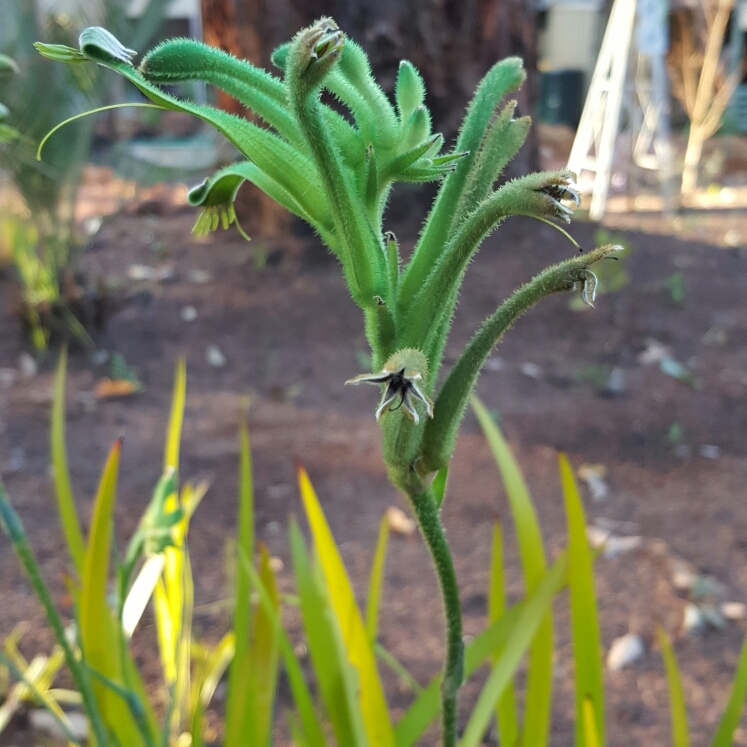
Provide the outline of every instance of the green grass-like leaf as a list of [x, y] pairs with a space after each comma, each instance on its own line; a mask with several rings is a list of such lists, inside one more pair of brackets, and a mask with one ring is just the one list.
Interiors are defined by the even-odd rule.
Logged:
[[[517, 669], [523, 656], [543, 623], [555, 595], [562, 584], [567, 572], [567, 558], [563, 559], [554, 565], [529, 597], [522, 610], [505, 643], [501, 656], [494, 665], [471, 714], [460, 747], [478, 747], [494, 713], [497, 703]], [[534, 744], [525, 740], [525, 745]]]
[[588, 740], [587, 711], [591, 706], [595, 721], [594, 733], [598, 744], [604, 744], [604, 697], [599, 624], [597, 615], [593, 573], [593, 559], [586, 535], [586, 523], [582, 504], [571, 468], [565, 456], [561, 454], [559, 458], [561, 479], [566, 508], [569, 542], [569, 575], [570, 599], [575, 670], [576, 706], [576, 744], [580, 747], [593, 747]]
[[728, 703], [720, 721], [712, 743], [712, 747], [730, 747], [736, 729], [739, 724], [740, 717], [747, 694], [747, 638], [745, 638], [741, 651]]
[[687, 710], [682, 684], [676, 659], [669, 638], [663, 628], [657, 626], [657, 632], [667, 675], [670, 697], [670, 707], [672, 730], [672, 747], [689, 747], [690, 743]]
[[366, 613], [366, 628], [371, 644], [375, 647], [378, 630], [379, 607], [382, 593], [385, 563], [389, 531], [389, 522], [385, 514], [380, 521], [379, 533], [370, 576]]
[[291, 520], [289, 531], [291, 551], [301, 605], [301, 610], [312, 663], [322, 699], [326, 707], [338, 745], [369, 745], [357, 692], [357, 679], [354, 668], [349, 661], [337, 618], [322, 579], [316, 579], [301, 533], [295, 520]]
[[[497, 620], [491, 624], [465, 647], [465, 680], [469, 678], [481, 665], [487, 661], [496, 650], [504, 650], [510, 635], [515, 631], [524, 610], [530, 599], [517, 604], [510, 608]], [[412, 747], [438, 715], [441, 676], [437, 675], [416, 699], [396, 725], [395, 734], [397, 747]], [[557, 594], [567, 583], [567, 562], [564, 554], [550, 569], [554, 582], [553, 593]], [[564, 572], [556, 573], [558, 567], [562, 568]]]
[[79, 659], [68, 638], [61, 618], [55, 606], [48, 588], [42, 578], [38, 564], [32, 553], [22, 522], [11, 505], [0, 481], [0, 526], [7, 534], [36, 594], [43, 606], [48, 621], [52, 628], [57, 642], [63, 650], [67, 666], [83, 701], [83, 705], [91, 727], [91, 735], [99, 745], [107, 744], [106, 731], [100, 710], [93, 691], [87, 668]]
[[75, 506], [66, 453], [65, 434], [65, 391], [67, 356], [67, 348], [63, 347], [61, 351], [55, 379], [51, 420], [51, 455], [53, 471], [53, 479], [61, 523], [69, 552], [79, 576], [83, 573], [85, 553], [85, 544]]
[[[520, 469], [508, 445], [484, 405], [473, 394], [472, 405], [500, 470], [516, 529], [519, 552], [527, 594], [532, 594], [538, 587], [545, 575], [547, 566], [541, 532], [532, 500]], [[542, 621], [530, 649], [527, 678], [524, 721], [522, 737], [525, 744], [537, 747], [548, 744], [552, 691], [553, 624], [550, 610]]]
[[273, 706], [277, 684], [279, 651], [278, 632], [281, 623], [279, 593], [274, 575], [270, 567], [270, 555], [265, 546], [260, 543], [260, 578], [273, 606], [275, 614], [271, 615], [262, 608], [257, 609], [253, 627], [253, 635], [249, 652], [250, 669], [244, 672], [244, 676], [248, 676], [250, 681], [249, 694], [240, 735], [244, 741], [248, 740], [259, 745], [268, 744], [271, 736], [273, 716]]
[[[243, 563], [237, 563], [236, 575], [235, 604], [234, 610], [233, 627], [235, 635], [235, 654], [229, 669], [229, 684], [226, 707], [226, 745], [240, 745], [242, 714], [247, 711], [248, 683], [247, 670], [251, 663], [247, 659], [250, 649], [251, 615], [250, 582], [249, 572]], [[239, 433], [240, 460], [239, 479], [239, 513], [238, 522], [237, 553], [251, 560], [254, 552], [254, 509], [252, 465], [248, 431], [246, 421], [242, 420]]]
[[[506, 601], [503, 562], [503, 539], [501, 526], [497, 521], [493, 527], [493, 538], [492, 545], [488, 602], [488, 618], [491, 623], [500, 619], [506, 612]], [[519, 735], [519, 730], [515, 692], [513, 682], [509, 681], [502, 696], [499, 700], [496, 710], [496, 717], [501, 745], [515, 745]], [[497, 662], [503, 650], [498, 648], [492, 656], [493, 664]]]
[[[92, 671], [118, 684], [124, 681], [123, 660], [123, 637], [108, 606], [107, 591], [114, 505], [116, 498], [116, 484], [122, 440], [117, 440], [111, 450], [103, 472], [95, 500], [90, 532], [84, 560], [82, 581], [79, 596], [79, 621], [81, 645], [86, 662]], [[105, 723], [123, 744], [138, 744], [140, 736], [140, 730], [130, 711], [127, 702], [116, 692], [102, 683], [100, 679], [92, 685]]]
[[[284, 667], [298, 712], [305, 742], [310, 747], [327, 747], [324, 733], [317, 716], [313, 700], [306, 681], [302, 667], [295, 653], [291, 642], [281, 625], [279, 606], [274, 603], [259, 574], [251, 564], [246, 554], [239, 550], [239, 560], [258, 594], [260, 606], [278, 630], [280, 652], [283, 658]], [[226, 747], [241, 747], [244, 742], [240, 740], [237, 744], [226, 742]]]
[[333, 608], [341, 629], [348, 658], [357, 671], [360, 702], [367, 733], [371, 744], [377, 747], [394, 747], [394, 737], [382, 684], [377, 671], [375, 654], [355, 600], [355, 596], [340, 554], [307, 474], [303, 468], [299, 468], [299, 487], [306, 514], [312, 533]]

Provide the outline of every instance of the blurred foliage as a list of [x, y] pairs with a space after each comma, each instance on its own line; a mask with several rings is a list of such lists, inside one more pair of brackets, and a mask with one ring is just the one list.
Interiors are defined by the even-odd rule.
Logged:
[[684, 275], [680, 272], [675, 272], [665, 278], [662, 282], [662, 288], [666, 294], [668, 302], [672, 305], [679, 307], [683, 306], [686, 298], [686, 292]]
[[[0, 53], [0, 165], [24, 203], [11, 220], [22, 220], [24, 225], [10, 230], [19, 240], [8, 253], [16, 267], [23, 305], [21, 315], [36, 348], [45, 348], [54, 327], [59, 326], [85, 343], [91, 342], [73, 310], [77, 294], [75, 274], [76, 260], [85, 240], [75, 232], [74, 209], [82, 173], [92, 147], [95, 120], [88, 118], [74, 121], [47, 145], [43, 162], [37, 160], [36, 149], [40, 140], [63, 118], [100, 105], [110, 93], [96, 66], [58, 66], [38, 55], [32, 45], [41, 36], [57, 44], [74, 44], [81, 29], [93, 22], [105, 22], [118, 29], [125, 39], [146, 45], [160, 25], [167, 0], [151, 0], [137, 23], [126, 19], [123, 5], [115, 0], [76, 4], [71, 12], [39, 13], [35, 0], [4, 0], [2, 12], [4, 46]], [[8, 238], [8, 231], [3, 227], [3, 244]], [[32, 230], [35, 236], [34, 242], [27, 240]]]

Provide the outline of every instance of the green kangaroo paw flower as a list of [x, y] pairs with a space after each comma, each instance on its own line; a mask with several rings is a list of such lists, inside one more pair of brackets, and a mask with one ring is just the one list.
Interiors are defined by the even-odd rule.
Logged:
[[573, 199], [577, 194], [571, 186], [573, 174], [566, 170], [533, 174], [508, 182], [481, 203], [463, 222], [441, 253], [415, 297], [408, 304], [404, 283], [406, 276], [402, 278], [397, 315], [404, 322], [399, 337], [400, 344], [409, 346], [418, 345], [429, 351], [436, 333], [447, 334], [449, 329], [434, 323], [443, 316], [450, 319], [458, 290], [469, 262], [486, 236], [509, 215], [525, 215], [569, 222], [572, 211], [560, 201], [566, 197]]
[[[334, 139], [338, 146], [345, 162], [351, 166], [360, 164], [363, 139], [359, 131], [352, 127], [343, 116], [327, 107], [323, 107], [323, 115]], [[281, 45], [271, 54], [271, 62], [285, 73], [290, 47], [290, 41]], [[370, 137], [366, 140], [370, 143]]]
[[400, 122], [405, 123], [416, 109], [424, 104], [425, 98], [425, 88], [423, 80], [417, 69], [407, 59], [400, 62], [395, 88], [395, 96]]
[[383, 414], [401, 409], [417, 426], [421, 420], [416, 408], [416, 402], [424, 403], [426, 415], [430, 418], [434, 417], [433, 403], [421, 388], [427, 377], [427, 362], [422, 352], [415, 349], [401, 349], [392, 355], [379, 373], [362, 374], [344, 383], [357, 385], [361, 383], [384, 384], [385, 388], [379, 405], [376, 411], [376, 418], [378, 422]]
[[367, 109], [365, 116], [371, 124], [374, 137], [373, 143], [380, 150], [395, 148], [399, 130], [399, 122], [392, 106], [384, 93], [373, 77], [368, 58], [364, 51], [357, 43], [348, 38], [338, 66], [325, 84], [333, 93], [337, 93], [335, 83], [342, 77], [348, 86], [358, 93], [365, 103]]
[[489, 195], [495, 182], [499, 177], [506, 165], [512, 160], [523, 144], [529, 131], [531, 121], [529, 117], [523, 117], [518, 120], [512, 119], [517, 104], [513, 100], [502, 111], [490, 128], [484, 139], [473, 168], [469, 175], [457, 209], [454, 226], [459, 225], [466, 215], [478, 204]]
[[593, 302], [596, 278], [588, 268], [596, 262], [609, 257], [622, 250], [619, 246], [610, 245], [596, 249], [585, 255], [578, 256], [545, 269], [529, 282], [513, 293], [483, 324], [465, 348], [449, 375], [435, 400], [434, 417], [426, 424], [422, 438], [420, 468], [424, 474], [434, 472], [447, 464], [453, 451], [458, 431], [470, 394], [474, 387], [480, 371], [493, 348], [519, 317], [548, 295], [580, 288], [582, 297], [590, 306]]
[[[385, 180], [395, 180], [399, 174], [414, 165], [426, 156], [429, 152], [435, 148], [437, 153], [443, 145], [443, 136], [440, 134], [435, 134], [412, 149], [396, 157], [387, 164], [382, 170], [382, 178]], [[432, 165], [432, 159], [427, 159], [424, 165], [427, 168]]]
[[351, 176], [343, 166], [340, 153], [326, 128], [322, 112], [324, 108], [319, 101], [320, 90], [327, 75], [339, 61], [345, 41], [344, 36], [331, 19], [325, 18], [298, 33], [291, 44], [286, 65], [286, 77], [291, 105], [311, 151], [323, 183], [326, 200], [332, 211], [339, 253], [353, 299], [364, 309], [375, 307], [375, 296], [385, 297], [386, 293], [386, 262], [379, 238], [375, 234]]
[[406, 183], [425, 183], [439, 180], [456, 169], [454, 164], [447, 164], [443, 166], [420, 168], [416, 166], [411, 167], [400, 173], [397, 180]]
[[[252, 161], [244, 161], [226, 167], [190, 190], [187, 197], [190, 204], [194, 206], [208, 208], [215, 206], [226, 208], [233, 206], [238, 190], [245, 180], [256, 185], [272, 198], [291, 212], [312, 225], [317, 229], [325, 242], [334, 249], [334, 237], [332, 233], [331, 216], [323, 223], [314, 220], [295, 199], [292, 195], [258, 168]], [[234, 223], [236, 213], [229, 222]]]
[[405, 150], [416, 147], [430, 135], [431, 131], [431, 119], [430, 114], [425, 106], [419, 106], [413, 112], [403, 127], [402, 146]]
[[455, 206], [459, 204], [462, 193], [476, 158], [485, 133], [494, 115], [495, 109], [504, 96], [520, 87], [526, 76], [520, 59], [514, 57], [500, 61], [486, 74], [479, 86], [465, 116], [455, 151], [469, 153], [458, 164], [456, 170], [445, 179], [434, 204], [410, 262], [406, 268], [402, 280], [402, 294], [405, 302], [413, 298], [429, 273], [443, 246], [444, 239], [450, 235], [455, 215]]
[[81, 36], [81, 50], [87, 58], [113, 69], [131, 82], [153, 102], [168, 109], [189, 113], [209, 123], [224, 135], [247, 157], [253, 160], [258, 167], [287, 191], [311, 218], [315, 226], [325, 223], [326, 202], [321, 195], [321, 186], [316, 177], [314, 167], [303, 154], [275, 134], [243, 119], [214, 108], [182, 101], [164, 92], [148, 81], [127, 62], [122, 59], [128, 51], [107, 32], [102, 29], [85, 29]]
[[235, 98], [262, 118], [288, 140], [298, 146], [302, 143], [302, 137], [297, 124], [289, 111], [287, 91], [282, 81], [245, 61], [236, 58], [221, 50], [192, 39], [174, 39], [162, 43], [148, 53], [138, 68], [147, 80], [157, 84], [172, 84], [177, 82], [200, 80], [216, 86]]
[[107, 30], [100, 27], [90, 27], [83, 30], [79, 38], [79, 45], [80, 51], [87, 59], [106, 65], [119, 62], [131, 66], [133, 57], [138, 53], [134, 50], [128, 49]]

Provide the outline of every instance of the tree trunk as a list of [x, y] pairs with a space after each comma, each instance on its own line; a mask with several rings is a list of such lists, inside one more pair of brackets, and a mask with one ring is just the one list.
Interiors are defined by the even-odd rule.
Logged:
[[[255, 64], [271, 67], [270, 56], [275, 47], [291, 38], [299, 29], [324, 15], [331, 15], [344, 31], [365, 49], [371, 60], [374, 75], [386, 92], [392, 96], [400, 59], [408, 59], [422, 72], [428, 92], [427, 103], [433, 115], [434, 130], [442, 132], [448, 141], [456, 136], [465, 108], [481, 78], [495, 62], [507, 56], [518, 55], [524, 59], [528, 77], [521, 91], [516, 93], [519, 115], [532, 113], [536, 96], [536, 13], [525, 0], [440, 0], [427, 3], [415, 0], [315, 0], [236, 0], [239, 39]], [[532, 135], [509, 169], [511, 176], [537, 169], [538, 148], [536, 139]]]
[[[239, 58], [245, 58], [255, 64], [264, 65], [261, 44], [258, 35], [255, 40], [248, 36], [243, 39], [244, 44], [240, 43], [233, 0], [201, 0], [203, 36], [205, 43], [223, 50]], [[290, 217], [285, 209], [252, 184], [244, 183], [237, 197], [236, 208], [240, 219], [250, 233], [257, 238], [267, 238], [284, 233], [290, 224]], [[241, 116], [252, 116], [239, 102], [221, 90], [217, 90], [216, 104], [220, 109]]]

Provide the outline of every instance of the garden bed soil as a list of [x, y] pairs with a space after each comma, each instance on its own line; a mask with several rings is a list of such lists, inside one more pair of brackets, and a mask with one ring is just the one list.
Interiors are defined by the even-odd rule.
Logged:
[[[606, 676], [609, 747], [669, 744], [668, 693], [655, 631], [658, 622], [673, 636], [690, 710], [694, 744], [704, 744], [713, 733], [726, 701], [746, 623], [736, 621], [698, 636], [681, 632], [686, 598], [672, 586], [672, 561], [680, 558], [724, 585], [729, 600], [747, 602], [747, 257], [743, 251], [626, 231], [621, 237], [633, 249], [625, 266], [631, 280], [617, 292], [600, 295], [595, 310], [572, 311], [569, 296], [554, 295], [520, 320], [499, 347], [479, 382], [478, 394], [498, 415], [534, 494], [550, 556], [559, 554], [565, 542], [565, 520], [557, 467], [557, 449], [565, 451], [576, 468], [583, 463], [604, 463], [611, 494], [595, 503], [584, 488], [588, 522], [606, 518], [619, 532], [643, 536], [641, 548], [597, 563], [597, 589], [603, 645], [632, 630], [644, 638], [647, 653], [626, 670]], [[197, 241], [189, 234], [195, 215], [172, 206], [156, 215], [123, 213], [107, 218], [82, 259], [86, 276], [109, 287], [108, 323], [98, 342], [105, 351], [121, 354], [145, 387], [133, 397], [100, 402], [92, 391], [109, 367], [82, 351], [71, 351], [67, 395], [67, 442], [73, 486], [85, 522], [109, 446], [124, 431], [116, 520], [117, 539], [123, 543], [134, 529], [158, 477], [175, 364], [182, 355], [188, 364], [188, 389], [181, 458], [182, 479], [211, 483], [189, 535], [196, 585], [196, 631], [214, 642], [227, 627], [226, 611], [213, 603], [226, 599], [224, 547], [236, 528], [237, 423], [247, 407], [254, 462], [257, 535], [286, 566], [279, 576], [284, 590], [293, 590], [286, 529], [289, 515], [300, 513], [293, 459], [299, 459], [309, 471], [359, 594], [364, 595], [380, 518], [389, 505], [405, 506], [386, 478], [374, 414], [378, 396], [375, 389], [343, 387], [345, 380], [367, 369], [361, 315], [349, 298], [337, 265], [313, 237], [300, 235], [246, 244], [232, 232]], [[48, 438], [50, 396], [56, 355], [49, 353], [34, 376], [6, 373], [0, 385], [0, 470], [58, 602], [65, 606], [65, 555], [50, 482]], [[444, 518], [460, 582], [467, 635], [484, 628], [492, 521], [506, 522], [510, 597], [516, 599], [522, 589], [505, 497], [495, 464], [471, 413], [462, 428], [450, 476]], [[395, 536], [390, 544], [381, 619], [381, 641], [423, 684], [438, 671], [443, 646], [439, 597], [423, 542], [416, 536]], [[547, 265], [577, 251], [558, 233], [538, 222], [513, 218], [488, 240], [468, 272], [447, 354], [450, 365], [474, 329], [510, 291]], [[51, 638], [25, 576], [4, 536], [0, 541], [0, 640], [24, 621], [31, 623], [21, 647], [27, 655], [50, 650]], [[558, 633], [552, 745], [567, 745], [573, 740], [572, 654], [565, 596], [557, 603]], [[9, 279], [1, 281], [0, 368], [15, 369], [24, 348], [11, 307]], [[150, 619], [135, 641], [135, 653], [155, 694], [159, 673]], [[658, 363], [641, 364], [641, 352], [654, 356], [659, 343], [692, 373], [694, 387], [667, 376]], [[133, 265], [171, 268], [163, 282], [130, 279]], [[412, 696], [387, 673], [386, 681], [396, 716]], [[36, 744], [19, 720], [0, 740], [0, 745]], [[462, 724], [479, 692], [479, 678], [465, 686], [459, 703]], [[577, 223], [571, 231], [585, 249], [594, 245], [597, 226]], [[208, 362], [208, 348], [215, 345], [226, 359], [222, 368]], [[286, 616], [295, 640], [299, 637], [298, 618], [291, 609]], [[407, 250], [414, 233], [406, 224], [399, 233]], [[747, 730], [741, 729], [734, 744], [747, 745]], [[432, 731], [421, 744], [436, 745]], [[285, 721], [278, 716], [280, 745]]]

